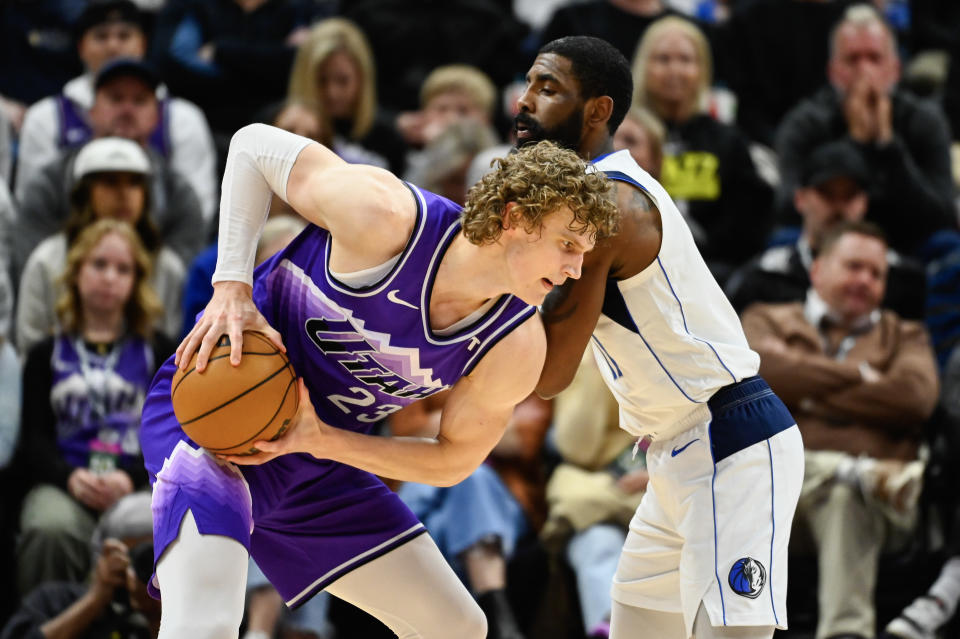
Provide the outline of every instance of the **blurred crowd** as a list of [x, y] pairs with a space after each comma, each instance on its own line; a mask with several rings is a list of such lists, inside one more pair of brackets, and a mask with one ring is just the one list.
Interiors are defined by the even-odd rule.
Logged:
[[[525, 74], [541, 45], [567, 35], [601, 36], [632, 61], [635, 99], [613, 142], [662, 183], [682, 212], [707, 263], [742, 318], [748, 341], [762, 357], [761, 372], [796, 417], [806, 445], [806, 472], [791, 545], [790, 637], [825, 639], [960, 637], [960, 498], [960, 197], [960, 3], [950, 0], [16, 0], [0, 2], [0, 483], [0, 638], [156, 637], [160, 603], [145, 595], [152, 559], [149, 487], [138, 440], [139, 414], [150, 380], [209, 299], [215, 260], [220, 182], [231, 135], [248, 122], [265, 122], [321, 142], [348, 162], [376, 165], [459, 204], [496, 158], [510, 153]], [[610, 610], [609, 587], [629, 521], [648, 484], [642, 453], [618, 426], [618, 410], [588, 352], [572, 385], [554, 400], [528, 397], [486, 462], [463, 483], [449, 488], [390, 483], [423, 522], [487, 615], [493, 639], [606, 637]], [[244, 639], [364, 639], [390, 636], [384, 626], [323, 593], [291, 612], [251, 561]], [[434, 436], [444, 399], [442, 394], [390, 416], [381, 432]], [[306, 223], [275, 197], [256, 257], [260, 262], [285, 246]]]

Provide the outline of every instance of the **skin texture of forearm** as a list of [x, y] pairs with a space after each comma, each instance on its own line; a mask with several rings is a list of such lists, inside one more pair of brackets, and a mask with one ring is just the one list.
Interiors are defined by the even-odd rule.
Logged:
[[[383, 437], [371, 436], [333, 428], [337, 433], [331, 434], [330, 449], [315, 456], [330, 459], [362, 469], [382, 477], [437, 486], [452, 486], [469, 476], [483, 460], [489, 451], [467, 451], [455, 445], [441, 435], [436, 439], [411, 437]], [[504, 421], [499, 432], [506, 426]]]

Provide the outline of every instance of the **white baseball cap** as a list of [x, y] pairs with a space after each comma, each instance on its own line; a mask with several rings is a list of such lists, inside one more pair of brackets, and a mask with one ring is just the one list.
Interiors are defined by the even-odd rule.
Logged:
[[125, 172], [146, 175], [151, 173], [150, 161], [145, 151], [135, 142], [128, 139], [116, 137], [107, 137], [93, 140], [85, 145], [76, 156], [73, 167], [73, 177], [78, 180], [89, 174], [103, 172]]

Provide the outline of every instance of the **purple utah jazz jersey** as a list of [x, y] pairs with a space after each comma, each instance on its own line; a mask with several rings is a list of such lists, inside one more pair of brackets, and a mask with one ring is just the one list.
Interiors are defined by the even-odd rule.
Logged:
[[[253, 297], [264, 316], [281, 334], [295, 372], [305, 380], [317, 415], [331, 426], [367, 433], [377, 421], [413, 402], [450, 387], [470, 371], [499, 340], [534, 314], [536, 309], [508, 294], [494, 301], [482, 316], [449, 336], [431, 331], [429, 313], [430, 294], [442, 256], [460, 231], [458, 205], [411, 186], [418, 208], [412, 236], [390, 272], [371, 286], [357, 289], [336, 280], [329, 270], [331, 239], [328, 231], [312, 225], [255, 272]], [[200, 533], [229, 536], [245, 546], [290, 607], [297, 606], [342, 575], [425, 532], [423, 526], [393, 492], [371, 473], [307, 454], [286, 454], [259, 466], [236, 466], [218, 461], [185, 436], [171, 408], [170, 383], [175, 367], [171, 358], [158, 372], [144, 405], [141, 433], [142, 450], [153, 484], [154, 544], [157, 561], [177, 535], [183, 518], [190, 510]], [[164, 587], [153, 579], [150, 585], [153, 594]]]
[[306, 380], [318, 416], [328, 423], [353, 430], [366, 431], [377, 421], [407, 405], [449, 387], [471, 370], [494, 344], [534, 313], [535, 309], [511, 295], [503, 295], [479, 320], [447, 337], [431, 331], [429, 313], [430, 293], [442, 256], [460, 230], [458, 206], [448, 200], [413, 187], [419, 210], [410, 241], [390, 273], [374, 285], [356, 290], [336, 280], [329, 268], [331, 237], [326, 230], [311, 225], [285, 249], [261, 266], [255, 275], [254, 300], [271, 325], [281, 333], [295, 371]]

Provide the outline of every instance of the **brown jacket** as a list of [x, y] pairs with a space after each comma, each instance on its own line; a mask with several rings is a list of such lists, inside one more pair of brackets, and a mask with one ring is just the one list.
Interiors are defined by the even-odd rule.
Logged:
[[[877, 324], [857, 338], [844, 359], [840, 362], [826, 355], [819, 331], [804, 317], [804, 303], [781, 304], [754, 304], [743, 313], [742, 322], [749, 343], [761, 356], [760, 373], [790, 409], [800, 427], [806, 447], [813, 450], [834, 450], [881, 459], [911, 460], [916, 458], [923, 425], [934, 409], [938, 394], [938, 375], [927, 332], [921, 323], [902, 320], [892, 311], [883, 311]], [[864, 361], [880, 375], [877, 381], [865, 381], [858, 366]]]

